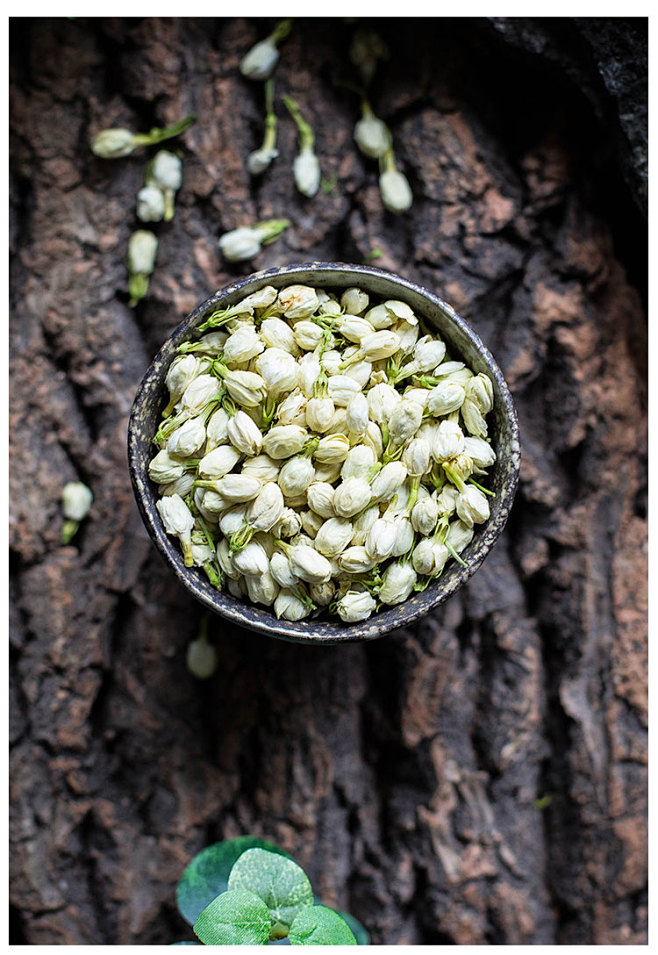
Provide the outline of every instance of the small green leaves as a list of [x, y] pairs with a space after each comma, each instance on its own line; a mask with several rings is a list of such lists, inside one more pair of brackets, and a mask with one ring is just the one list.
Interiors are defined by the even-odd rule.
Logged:
[[177, 905], [182, 916], [190, 925], [194, 924], [198, 916], [215, 897], [227, 890], [229, 875], [234, 864], [245, 851], [257, 847], [287, 857], [287, 853], [268, 841], [252, 836], [243, 836], [235, 839], [221, 842], [209, 846], [196, 856], [186, 868], [177, 888]]
[[258, 896], [248, 891], [239, 889], [228, 891], [218, 896], [200, 913], [193, 926], [197, 936], [205, 945], [259, 945], [266, 944], [270, 934], [270, 918], [268, 908]]
[[301, 868], [290, 859], [272, 853], [259, 848], [253, 848], [242, 854], [231, 870], [229, 878], [229, 890], [243, 889], [257, 894], [266, 904], [275, 930], [277, 925], [290, 926], [300, 910], [313, 905], [313, 894], [310, 882]]
[[345, 921], [337, 912], [320, 905], [316, 905], [302, 910], [295, 918], [289, 933], [290, 945], [356, 945], [357, 941], [352, 931]]

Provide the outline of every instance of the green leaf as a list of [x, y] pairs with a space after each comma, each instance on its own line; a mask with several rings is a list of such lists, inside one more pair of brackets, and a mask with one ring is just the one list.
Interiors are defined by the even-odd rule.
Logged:
[[370, 937], [368, 932], [364, 926], [352, 915], [330, 906], [325, 906], [321, 899], [314, 895], [314, 905], [329, 908], [340, 916], [348, 924], [354, 935], [358, 945], [370, 945]]
[[253, 848], [243, 853], [232, 868], [229, 878], [229, 889], [244, 889], [255, 893], [267, 904], [274, 928], [278, 925], [289, 927], [301, 908], [313, 906], [313, 893], [309, 880], [301, 868], [289, 858], [258, 848]]
[[318, 905], [304, 909], [298, 913], [290, 929], [289, 938], [292, 945], [356, 945], [357, 941], [352, 931], [343, 918], [336, 912], [324, 906]]
[[179, 911], [188, 924], [193, 925], [199, 914], [211, 901], [228, 888], [228, 879], [231, 869], [236, 861], [246, 850], [257, 847], [289, 857], [285, 852], [266, 840], [251, 836], [244, 836], [216, 843], [208, 847], [194, 857], [185, 870], [177, 888], [176, 897]]
[[271, 925], [269, 911], [264, 902], [254, 893], [243, 890], [230, 890], [218, 896], [200, 913], [193, 926], [195, 934], [205, 945], [267, 945]]

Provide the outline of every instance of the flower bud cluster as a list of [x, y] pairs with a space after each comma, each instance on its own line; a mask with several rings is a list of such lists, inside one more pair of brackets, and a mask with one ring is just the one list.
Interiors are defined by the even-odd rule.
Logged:
[[170, 396], [155, 438], [157, 449], [148, 468], [151, 479], [159, 486], [158, 510], [166, 533], [179, 539], [185, 566], [202, 568], [214, 586], [225, 588], [232, 596], [271, 608], [276, 616], [294, 622], [322, 612], [348, 623], [363, 620], [384, 607], [400, 604], [441, 575], [450, 561], [464, 562], [460, 555], [489, 516], [491, 491], [481, 484], [496, 459], [485, 420], [493, 405], [493, 385], [485, 373], [475, 374], [453, 355], [436, 333], [429, 333], [406, 302], [373, 300], [366, 291], [355, 287], [333, 291], [291, 284], [279, 290], [268, 285], [227, 308], [214, 310], [197, 329], [197, 337], [181, 346], [164, 379]]

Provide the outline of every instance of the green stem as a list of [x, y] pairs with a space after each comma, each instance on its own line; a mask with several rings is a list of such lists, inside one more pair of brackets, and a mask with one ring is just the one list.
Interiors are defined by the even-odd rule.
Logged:
[[290, 220], [286, 219], [272, 219], [262, 221], [255, 224], [254, 228], [259, 231], [261, 238], [261, 244], [266, 245], [272, 243], [290, 224]]
[[290, 17], [279, 22], [269, 37], [270, 42], [276, 45], [290, 34], [292, 26], [292, 20]]
[[472, 478], [470, 478], [469, 483], [475, 486], [479, 490], [486, 495], [493, 497], [495, 497], [495, 492], [492, 491], [484, 487], [478, 483]]
[[445, 473], [449, 479], [457, 488], [461, 494], [466, 489], [466, 484], [459, 474], [445, 462], [441, 465]]
[[62, 544], [67, 545], [73, 539], [79, 528], [79, 522], [72, 519], [68, 519], [63, 524], [61, 534], [61, 538]]
[[183, 132], [196, 121], [196, 116], [192, 114], [179, 121], [167, 127], [161, 128], [152, 128], [148, 133], [135, 135], [135, 144], [147, 146], [157, 144], [181, 134]]
[[298, 132], [299, 144], [300, 150], [307, 149], [313, 149], [315, 140], [314, 132], [308, 122], [304, 119], [296, 102], [289, 96], [284, 94], [283, 99], [285, 104], [295, 123]]

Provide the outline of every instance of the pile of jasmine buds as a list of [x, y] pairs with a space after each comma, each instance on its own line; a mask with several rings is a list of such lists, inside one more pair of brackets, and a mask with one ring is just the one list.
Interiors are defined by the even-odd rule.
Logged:
[[294, 622], [323, 611], [347, 623], [364, 620], [380, 609], [401, 603], [436, 580], [451, 561], [463, 562], [460, 554], [473, 538], [476, 526], [488, 521], [490, 491], [481, 484], [496, 457], [489, 438], [486, 417], [493, 407], [493, 386], [486, 374], [474, 374], [435, 333], [427, 333], [409, 304], [398, 300], [375, 301], [359, 287], [333, 291], [291, 284], [279, 290], [269, 285], [206, 318], [169, 366], [165, 381], [170, 396], [154, 439], [159, 450], [150, 462], [149, 474], [160, 490], [157, 505], [166, 532], [179, 540], [186, 567], [203, 569], [212, 584], [237, 598], [272, 608], [277, 617]]

